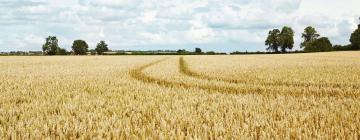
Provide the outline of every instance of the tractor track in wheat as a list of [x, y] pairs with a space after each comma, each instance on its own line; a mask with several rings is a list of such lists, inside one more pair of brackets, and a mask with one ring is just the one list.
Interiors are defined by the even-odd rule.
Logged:
[[[151, 84], [156, 84], [164, 87], [171, 88], [199, 89], [211, 93], [235, 94], [256, 94], [266, 96], [276, 96], [280, 95], [284, 96], [307, 97], [322, 97], [353, 98], [357, 98], [359, 94], [353, 92], [345, 91], [338, 89], [327, 89], [321, 90], [313, 88], [282, 88], [280, 89], [276, 88], [272, 88], [272, 86], [253, 86], [253, 85], [241, 87], [223, 86], [219, 86], [188, 83], [184, 82], [180, 82], [172, 81], [154, 77], [150, 75], [145, 74], [143, 71], [148, 68], [155, 66], [164, 61], [168, 60], [168, 58], [164, 58], [141, 66], [134, 69], [130, 70], [129, 75], [136, 80]], [[202, 78], [208, 80], [215, 80], [215, 79], [203, 77], [195, 73], [189, 73], [185, 75], [193, 77]], [[179, 67], [181, 72], [181, 64], [185, 61], [181, 62], [181, 56]], [[187, 71], [190, 72], [192, 71]]]
[[194, 77], [200, 79], [210, 80], [219, 81], [236, 84], [242, 84], [255, 85], [274, 86], [286, 86], [290, 88], [307, 88], [311, 87], [316, 88], [327, 88], [342, 89], [346, 88], [359, 89], [360, 87], [357, 85], [346, 85], [346, 86], [339, 84], [324, 84], [304, 83], [292, 83], [279, 81], [273, 82], [259, 82], [252, 80], [253, 81], [237, 79], [232, 79], [216, 77], [209, 76], [205, 74], [197, 72], [192, 70], [186, 62], [183, 57], [180, 57], [179, 62], [179, 69], [181, 73], [187, 76]]

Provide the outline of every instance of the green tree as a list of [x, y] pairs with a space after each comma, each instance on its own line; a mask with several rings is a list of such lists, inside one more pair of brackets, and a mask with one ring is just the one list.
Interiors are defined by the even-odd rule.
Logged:
[[280, 44], [281, 50], [282, 52], [286, 52], [286, 49], [290, 49], [291, 50], [293, 48], [294, 44], [294, 32], [292, 28], [287, 26], [284, 26], [281, 31], [280, 36]]
[[88, 44], [83, 40], [76, 40], [73, 42], [72, 49], [74, 53], [74, 54], [79, 55], [86, 55], [86, 54], [88, 50]]
[[269, 50], [272, 51], [279, 52], [278, 49], [280, 45], [280, 30], [278, 29], [272, 29], [274, 30], [270, 30], [268, 34], [268, 36], [265, 42], [265, 45], [270, 46], [266, 49], [269, 51]]
[[306, 47], [314, 41], [317, 40], [320, 35], [318, 33], [315, 28], [314, 28], [310, 26], [309, 26], [304, 29], [304, 33], [302, 33], [302, 38], [304, 38], [304, 40], [301, 44], [300, 47], [302, 48]]
[[57, 40], [56, 36], [48, 36], [50, 37], [46, 38], [46, 40], [45, 44], [43, 44], [42, 48], [44, 55], [56, 55], [57, 51], [59, 47], [58, 44], [58, 38]]
[[184, 49], [181, 49], [177, 50], [178, 55], [179, 54], [183, 54], [186, 53], [186, 50]]
[[96, 55], [96, 53], [97, 53], [95, 49], [89, 49], [91, 50], [87, 50], [89, 51], [91, 55]]
[[344, 51], [351, 50], [351, 46], [353, 45], [349, 44], [347, 45], [334, 45], [333, 48], [334, 51]]
[[199, 54], [203, 52], [202, 51], [200, 48], [195, 48], [195, 53]]
[[351, 45], [351, 49], [354, 50], [360, 50], [360, 23], [358, 26], [358, 30], [357, 28], [351, 35], [350, 39]]
[[103, 55], [104, 52], [109, 51], [108, 46], [105, 42], [106, 41], [100, 41], [100, 43], [98, 43], [95, 49], [95, 51], [96, 51], [98, 55]]
[[67, 50], [63, 48], [58, 47], [57, 50], [56, 55], [67, 55]]
[[332, 51], [333, 49], [332, 45], [330, 41], [327, 37], [322, 37], [312, 42], [311, 43], [311, 44], [305, 47], [304, 50], [307, 52], [321, 52]]

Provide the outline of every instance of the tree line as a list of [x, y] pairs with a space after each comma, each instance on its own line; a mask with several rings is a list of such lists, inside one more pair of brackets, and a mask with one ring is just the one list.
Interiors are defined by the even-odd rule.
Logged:
[[50, 36], [46, 38], [46, 40], [45, 44], [43, 44], [42, 48], [44, 56], [45, 55], [67, 55], [71, 54], [78, 55], [85, 55], [90, 51], [91, 53], [95, 53], [99, 55], [102, 55], [104, 52], [109, 51], [108, 45], [104, 42], [106, 41], [101, 41], [97, 44], [95, 49], [93, 50], [89, 50], [89, 45], [83, 40], [75, 40], [72, 45], [72, 51], [70, 52], [63, 48], [60, 48], [58, 44], [58, 40], [56, 36]]
[[[110, 51], [107, 44], [106, 45], [105, 41], [101, 41], [97, 44], [95, 49], [89, 50], [89, 45], [83, 40], [75, 40], [72, 45], [72, 49], [71, 51], [67, 51], [66, 49], [59, 47], [58, 42], [58, 40], [56, 36], [50, 36], [45, 39], [46, 41], [44, 45], [43, 43], [42, 49], [43, 55], [86, 55], [89, 53], [92, 55], [104, 55], [104, 53]], [[227, 53], [220, 53], [212, 51], [208, 52], [202, 52], [201, 48], [195, 48], [195, 51], [193, 52], [186, 51], [185, 49], [180, 49], [174, 52], [169, 52], [165, 53], [161, 51], [133, 51], [132, 50], [130, 54], [123, 52], [115, 51], [117, 52], [110, 54], [112, 55], [165, 55], [222, 55]]]
[[[343, 46], [339, 45], [335, 45], [333, 46], [329, 39], [326, 37], [320, 37], [320, 35], [316, 30], [314, 27], [309, 26], [305, 28], [303, 33], [302, 34], [303, 41], [300, 45], [300, 48], [303, 48], [305, 52], [318, 52], [335, 51], [356, 50], [360, 50], [360, 24], [359, 24], [357, 29], [352, 33], [349, 40], [351, 44]], [[294, 45], [294, 32], [292, 28], [287, 26], [284, 26], [281, 31], [278, 29], [274, 29], [269, 31], [267, 39], [265, 41], [265, 45], [268, 46], [266, 50], [270, 51], [277, 53], [281, 53], [280, 52], [284, 53], [288, 50], [292, 49]]]
[[[356, 50], [360, 50], [360, 23], [357, 29], [352, 33], [349, 40], [351, 44], [342, 46], [343, 45], [332, 45], [331, 41], [326, 37], [321, 37], [314, 27], [310, 26], [306, 27], [302, 34], [303, 42], [301, 42], [300, 47], [306, 52], [318, 52], [335, 51]], [[97, 44], [95, 49], [89, 50], [89, 45], [83, 40], [75, 40], [72, 45], [72, 50], [68, 52], [65, 48], [60, 48], [58, 44], [58, 40], [56, 36], [48, 36], [46, 40], [45, 44], [43, 44], [42, 49], [44, 55], [71, 55], [69, 54], [78, 55], [85, 55], [89, 52], [93, 55], [95, 54], [102, 55], [109, 50], [108, 46], [105, 41], [101, 41]], [[265, 45], [268, 46], [265, 50], [277, 53], [285, 53], [289, 50], [292, 50], [294, 46], [294, 36], [295, 32], [291, 27], [285, 26], [281, 30], [277, 29], [270, 30], [268, 33], [268, 37], [265, 41]], [[195, 48], [194, 53], [179, 49], [176, 54], [222, 54], [224, 53], [209, 52], [203, 53], [200, 48]], [[232, 54], [242, 54], [242, 52], [235, 52]], [[143, 52], [139, 54], [144, 54]]]

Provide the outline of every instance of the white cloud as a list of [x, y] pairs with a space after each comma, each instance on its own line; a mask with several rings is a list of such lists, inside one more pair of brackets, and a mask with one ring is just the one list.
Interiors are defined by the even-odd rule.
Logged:
[[157, 11], [145, 11], [143, 14], [142, 20], [144, 23], [148, 23], [156, 20]]
[[206, 43], [211, 42], [214, 37], [215, 37], [215, 32], [214, 34], [213, 30], [203, 23], [201, 21], [193, 20], [194, 21], [190, 21], [191, 27], [187, 34], [189, 38], [190, 40], [191, 38], [192, 43]]
[[141, 1], [137, 0], [92, 0], [93, 1], [87, 3], [90, 3], [92, 5], [97, 6], [114, 7], [134, 7]]
[[40, 49], [45, 37], [49, 35], [58, 35], [60, 45], [69, 49], [73, 40], [78, 39], [85, 39], [92, 47], [100, 40], [106, 40], [112, 49], [121, 49], [141, 46], [146, 50], [158, 48], [146, 48], [145, 46], [175, 46], [184, 46], [189, 49], [195, 45], [201, 47], [201, 45], [212, 46], [214, 50], [229, 50], [223, 48], [228, 46], [235, 50], [262, 50], [266, 48], [263, 43], [268, 31], [273, 28], [280, 28], [285, 25], [293, 27], [296, 33], [295, 43], [299, 44], [301, 40], [300, 34], [306, 26], [310, 25], [316, 27], [322, 36], [328, 36], [336, 44], [347, 44], [350, 33], [357, 27], [360, 10], [358, 0], [319, 0], [315, 1], [307, 0], [184, 0], [68, 0], [30, 0], [26, 1], [14, 0], [5, 0], [0, 2], [0, 36], [2, 44], [0, 50], [27, 50]]

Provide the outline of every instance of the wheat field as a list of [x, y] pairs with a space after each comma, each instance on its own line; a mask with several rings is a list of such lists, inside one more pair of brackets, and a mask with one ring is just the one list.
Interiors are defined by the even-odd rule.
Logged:
[[0, 139], [360, 139], [360, 52], [330, 52], [326, 53], [299, 54], [219, 56], [64, 56], [42, 57], [0, 57]]

